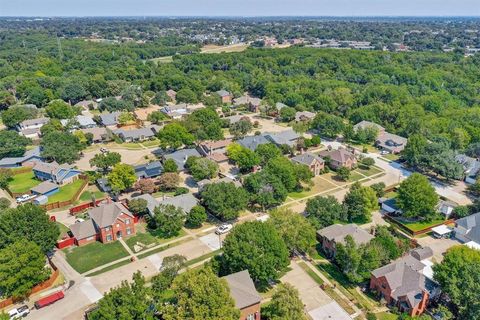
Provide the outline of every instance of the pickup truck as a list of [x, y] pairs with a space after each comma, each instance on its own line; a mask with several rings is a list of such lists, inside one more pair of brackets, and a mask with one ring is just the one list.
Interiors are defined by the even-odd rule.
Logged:
[[36, 197], [36, 195], [25, 194], [16, 198], [17, 203], [22, 203], [30, 200]]
[[30, 310], [28, 306], [25, 305], [18, 308], [13, 309], [8, 312], [9, 318], [11, 320], [15, 319], [19, 319], [23, 317], [26, 317], [30, 312]]

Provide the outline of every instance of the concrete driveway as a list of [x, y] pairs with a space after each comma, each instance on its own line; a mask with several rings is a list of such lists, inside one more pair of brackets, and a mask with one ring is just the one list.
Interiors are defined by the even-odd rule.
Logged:
[[443, 254], [450, 248], [456, 245], [461, 245], [461, 242], [453, 238], [451, 239], [437, 239], [430, 236], [419, 238], [417, 240], [419, 244], [423, 247], [430, 247], [434, 253], [433, 258], [435, 262], [440, 263], [443, 259]]

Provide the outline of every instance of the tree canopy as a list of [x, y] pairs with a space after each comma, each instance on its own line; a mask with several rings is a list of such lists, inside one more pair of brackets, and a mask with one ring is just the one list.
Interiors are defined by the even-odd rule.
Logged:
[[421, 218], [430, 219], [435, 213], [435, 206], [437, 205], [439, 198], [435, 190], [426, 177], [418, 173], [414, 173], [401, 183], [398, 189], [397, 204], [405, 216], [415, 218]]

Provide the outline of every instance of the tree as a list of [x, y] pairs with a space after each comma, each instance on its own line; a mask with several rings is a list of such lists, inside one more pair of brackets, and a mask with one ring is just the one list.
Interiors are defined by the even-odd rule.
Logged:
[[141, 272], [136, 272], [133, 276], [133, 282], [122, 281], [121, 285], [110, 290], [98, 303], [98, 307], [89, 314], [89, 319], [98, 320], [112, 320], [121, 319], [144, 320], [154, 320], [154, 311], [150, 307], [152, 303], [150, 292], [145, 283], [145, 279], [141, 274]]
[[108, 181], [113, 191], [117, 193], [121, 192], [132, 187], [137, 180], [137, 176], [135, 175], [135, 171], [133, 167], [129, 165], [121, 163], [117, 163], [114, 167], [108, 176]]
[[316, 197], [308, 199], [306, 207], [307, 218], [314, 226], [317, 230], [329, 226], [333, 224], [338, 220], [344, 220], [344, 209], [335, 197], [331, 196], [324, 197], [320, 196], [316, 196]]
[[11, 205], [11, 204], [10, 200], [4, 197], [1, 197], [0, 200], [0, 211], [2, 211], [9, 208]]
[[397, 206], [403, 211], [403, 215], [407, 217], [430, 219], [435, 213], [435, 207], [437, 204], [439, 199], [434, 188], [430, 183], [426, 177], [418, 173], [414, 173], [401, 183], [398, 189], [398, 195], [396, 201]]
[[[167, 94], [166, 95], [166, 91], [163, 90], [156, 93], [152, 100], [152, 104], [153, 103], [160, 106], [165, 105], [169, 100], [169, 98]], [[150, 119], [149, 121], [151, 121]]]
[[71, 80], [73, 81], [70, 81], [64, 86], [62, 91], [61, 96], [63, 100], [69, 101], [73, 104], [77, 103], [78, 102], [87, 96], [87, 92], [84, 87], [80, 82], [76, 80]]
[[108, 152], [106, 153], [97, 153], [89, 162], [92, 167], [94, 166], [100, 169], [105, 173], [111, 168], [117, 164], [121, 162], [121, 156], [119, 153], [115, 152]]
[[221, 263], [223, 272], [226, 274], [237, 272], [247, 269], [254, 281], [262, 286], [267, 285], [269, 281], [278, 279], [280, 272], [284, 270], [289, 264], [288, 253], [288, 249], [280, 236], [272, 224], [264, 223], [257, 221], [236, 225], [224, 241], [222, 259]]
[[358, 270], [360, 266], [362, 258], [361, 252], [359, 248], [354, 241], [351, 235], [347, 235], [345, 238], [344, 243], [337, 243], [336, 247], [336, 251], [335, 260], [340, 268], [350, 281], [355, 283], [360, 282], [364, 279], [358, 274]]
[[296, 252], [305, 253], [315, 245], [316, 241], [316, 230], [303, 215], [296, 213], [289, 209], [275, 209], [270, 212], [270, 218], [268, 222], [272, 224], [282, 238], [291, 254]]
[[26, 296], [34, 286], [49, 278], [49, 269], [45, 267], [46, 261], [45, 257], [40, 247], [33, 242], [28, 240], [19, 238], [20, 239], [0, 250], [0, 291], [4, 297], [22, 298]]
[[370, 187], [374, 190], [378, 198], [380, 198], [384, 196], [385, 194], [385, 190], [386, 186], [385, 183], [381, 182], [373, 184]]
[[320, 111], [315, 117], [312, 122], [311, 126], [319, 131], [323, 135], [330, 138], [334, 138], [343, 131], [345, 125], [344, 124], [342, 118], [334, 115], [325, 113]]
[[135, 183], [134, 188], [137, 190], [141, 191], [143, 195], [144, 194], [151, 194], [155, 192], [155, 185], [153, 180], [151, 179], [140, 179]]
[[45, 158], [49, 158], [61, 164], [66, 163], [72, 163], [80, 158], [80, 153], [84, 146], [82, 144], [77, 137], [67, 132], [52, 131], [43, 136], [41, 143], [42, 149], [42, 156]]
[[288, 193], [281, 180], [277, 176], [267, 172], [263, 171], [246, 176], [244, 182], [244, 187], [250, 194], [250, 198], [252, 202], [262, 206], [263, 210], [282, 204], [286, 198]]
[[0, 158], [11, 157], [21, 157], [25, 152], [27, 144], [28, 146], [31, 142], [31, 140], [21, 135], [14, 131], [6, 130], [2, 130], [0, 133]]
[[192, 90], [188, 88], [183, 88], [179, 90], [176, 95], [176, 101], [180, 103], [196, 103], [198, 102], [198, 98], [196, 93]]
[[240, 145], [236, 143], [231, 143], [227, 148], [227, 153], [228, 157], [236, 163], [239, 167], [242, 172], [248, 172], [252, 170], [256, 166], [260, 163], [260, 160], [256, 154], [251, 150]]
[[375, 164], [375, 160], [372, 158], [368, 157], [361, 159], [361, 163], [368, 168], [369, 168]]
[[367, 186], [363, 186], [357, 182], [351, 186], [349, 191], [345, 197], [343, 202], [349, 221], [351, 222], [355, 219], [359, 219], [362, 221], [369, 221], [371, 217], [371, 212], [378, 209], [378, 200], [375, 191], [371, 188]]
[[344, 181], [348, 181], [351, 175], [351, 170], [348, 168], [343, 166], [339, 168], [336, 173], [339, 178]]
[[195, 139], [193, 135], [189, 133], [187, 129], [183, 125], [178, 122], [173, 122], [168, 124], [158, 133], [158, 137], [160, 141], [163, 148], [170, 147], [174, 149], [178, 149], [180, 147], [184, 145], [192, 145]]
[[25, 204], [25, 205], [5, 210], [0, 216], [0, 249], [5, 247], [21, 239], [26, 239], [33, 242], [40, 247], [43, 252], [46, 253], [54, 247], [60, 233], [58, 226], [54, 223], [42, 208], [32, 204]]
[[197, 228], [201, 227], [203, 223], [207, 220], [207, 214], [205, 209], [203, 206], [197, 205], [198, 206], [194, 206], [188, 214], [186, 220], [185, 225], [190, 228]]
[[304, 305], [301, 299], [300, 299], [298, 291], [293, 286], [288, 283], [281, 283], [276, 287], [271, 300], [265, 307], [262, 307], [262, 316], [269, 320], [307, 320], [304, 309]]
[[232, 124], [229, 129], [230, 134], [237, 138], [237, 139], [243, 137], [250, 132], [253, 128], [253, 126], [249, 118], [243, 119], [243, 118], [238, 121]]
[[255, 151], [255, 152], [258, 156], [260, 160], [260, 164], [261, 166], [265, 166], [271, 159], [282, 156], [282, 152], [281, 151], [275, 144], [271, 143], [266, 143], [268, 144], [262, 144], [257, 147]]
[[296, 111], [296, 109], [291, 107], [283, 107], [280, 111], [280, 117], [281, 121], [285, 122], [289, 122], [295, 119]]
[[118, 116], [118, 120], [119, 124], [124, 125], [134, 122], [135, 118], [134, 118], [133, 114], [132, 114], [128, 112], [123, 112]]
[[159, 111], [154, 111], [147, 116], [147, 120], [154, 124], [159, 124], [164, 121], [168, 119], [168, 118], [163, 112]]
[[222, 121], [217, 113], [214, 108], [202, 108], [194, 111], [186, 120], [185, 125], [194, 136], [195, 136], [196, 140], [220, 140], [224, 138], [222, 127]]
[[160, 176], [157, 180], [158, 185], [160, 190], [165, 191], [175, 190], [180, 182], [180, 177], [178, 173], [170, 172], [166, 172]]
[[237, 218], [241, 210], [245, 209], [248, 203], [248, 193], [241, 187], [236, 187], [234, 183], [219, 182], [221, 183], [214, 183], [206, 185], [201, 192], [201, 197], [204, 205], [212, 214], [224, 221]]
[[470, 184], [468, 187], [468, 191], [472, 193], [473, 195], [478, 196], [480, 195], [480, 179], [477, 179], [474, 184]]
[[62, 100], [53, 100], [46, 106], [45, 110], [47, 114], [50, 118], [59, 119], [71, 119], [75, 117], [77, 113], [76, 112], [73, 107]]
[[9, 183], [12, 179], [13, 173], [11, 169], [4, 168], [0, 168], [0, 188], [5, 189], [7, 188]]
[[133, 198], [128, 202], [128, 206], [129, 210], [137, 215], [144, 215], [148, 213], [148, 201], [142, 198]]
[[178, 167], [177, 163], [172, 159], [170, 158], [165, 160], [163, 165], [164, 167], [164, 172], [167, 173], [174, 173], [178, 172]]
[[438, 282], [442, 288], [442, 292], [446, 293], [458, 310], [458, 319], [480, 319], [480, 251], [463, 246], [456, 246], [449, 249], [446, 253], [442, 262], [433, 266], [434, 276], [434, 280]]
[[293, 163], [288, 159], [284, 157], [278, 157], [270, 160], [267, 164], [264, 169], [264, 171], [270, 174], [275, 175], [281, 180], [288, 192], [291, 192], [295, 190], [299, 184], [300, 180], [297, 176], [297, 172]]
[[178, 235], [182, 227], [185, 218], [185, 214], [181, 208], [178, 208], [172, 205], [160, 205], [154, 209], [154, 220], [156, 227], [164, 238], [170, 238]]
[[[184, 268], [187, 261], [186, 257], [178, 254], [173, 254], [175, 255], [165, 257], [162, 261], [162, 264], [160, 269], [160, 273], [152, 278], [152, 288], [155, 295], [161, 298], [165, 291], [168, 290], [179, 273], [180, 270]], [[161, 300], [160, 298], [156, 300]]]
[[205, 158], [197, 158], [188, 168], [189, 170], [195, 180], [198, 181], [205, 179], [212, 179], [218, 175], [219, 167], [217, 163], [209, 159]]
[[36, 118], [39, 113], [38, 109], [22, 105], [15, 105], [1, 112], [1, 118], [4, 125], [11, 129], [15, 128], [18, 124], [25, 120], [32, 119]]
[[176, 277], [172, 284], [171, 289], [173, 292], [174, 302], [165, 306], [162, 311], [162, 318], [166, 320], [182, 320], [186, 319], [197, 320], [205, 319], [214, 320], [238, 320], [240, 316], [240, 311], [235, 308], [235, 304], [233, 299], [230, 295], [229, 288], [226, 280], [218, 278], [209, 267], [190, 270]]

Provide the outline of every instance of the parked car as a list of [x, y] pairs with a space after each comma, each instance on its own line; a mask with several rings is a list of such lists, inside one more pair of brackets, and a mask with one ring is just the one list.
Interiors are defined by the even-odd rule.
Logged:
[[215, 231], [215, 232], [217, 235], [224, 234], [230, 231], [233, 227], [231, 224], [221, 224]]
[[102, 147], [101, 146], [100, 151], [103, 153], [107, 153], [108, 151], [106, 148]]
[[43, 298], [35, 302], [35, 306], [37, 310], [38, 309], [45, 307], [54, 303], [59, 300], [60, 300], [64, 298], [64, 294], [63, 291], [60, 291], [53, 294]]
[[86, 221], [82, 218], [77, 218], [75, 221], [75, 223], [80, 223]]
[[17, 203], [22, 203], [30, 200], [36, 197], [35, 195], [25, 194], [16, 198]]
[[26, 317], [30, 312], [30, 310], [28, 306], [25, 305], [21, 306], [21, 307], [13, 309], [8, 312], [9, 318], [9, 319], [13, 320], [14, 319], [19, 319], [23, 317]]

